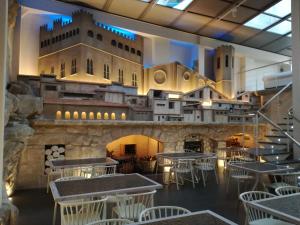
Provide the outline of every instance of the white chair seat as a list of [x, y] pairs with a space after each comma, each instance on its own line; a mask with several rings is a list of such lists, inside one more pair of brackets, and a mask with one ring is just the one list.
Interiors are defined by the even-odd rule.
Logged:
[[267, 186], [270, 188], [277, 189], [275, 188], [286, 186], [290, 186], [290, 185], [284, 182], [275, 182], [277, 183], [273, 183]]
[[230, 176], [234, 179], [244, 180], [242, 179], [248, 180], [249, 179], [253, 179], [253, 176], [247, 175], [234, 175]]
[[120, 218], [124, 218], [132, 220], [138, 220], [140, 213], [146, 209], [145, 205], [144, 205], [141, 203], [137, 203], [132, 205], [124, 206], [121, 208], [114, 207], [113, 210], [118, 216]]
[[170, 170], [178, 173], [190, 173], [191, 171], [191, 169], [183, 168], [173, 168]]
[[293, 224], [286, 222], [270, 218], [263, 218], [265, 219], [261, 219], [249, 222], [249, 225], [293, 225]]
[[206, 171], [210, 171], [215, 169], [214, 165], [208, 165], [210, 166], [206, 165], [195, 165], [194, 167], [200, 170]]

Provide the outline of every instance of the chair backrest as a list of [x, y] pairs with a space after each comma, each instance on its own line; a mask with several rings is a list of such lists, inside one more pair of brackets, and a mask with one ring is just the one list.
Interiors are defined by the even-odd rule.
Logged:
[[211, 157], [203, 158], [196, 159], [195, 163], [197, 164], [195, 165], [199, 165], [204, 169], [208, 169], [215, 168], [217, 164], [217, 157], [215, 156]]
[[106, 204], [107, 198], [102, 198], [104, 199], [89, 201], [91, 200], [83, 200], [85, 199], [71, 201], [67, 201], [57, 202], [60, 206], [61, 218], [61, 225], [84, 225], [88, 223], [101, 220], [106, 219]]
[[90, 178], [92, 174], [92, 167], [76, 167], [72, 168], [65, 168], [61, 170], [61, 177], [67, 177], [78, 176], [88, 178]]
[[106, 219], [108, 220], [104, 220], [93, 222], [85, 225], [126, 225], [134, 222], [126, 219]]
[[145, 210], [141, 212], [139, 219], [140, 222], [144, 221], [148, 221], [156, 219], [165, 218], [180, 215], [192, 213], [190, 211], [186, 209], [181, 207], [171, 206], [159, 206], [157, 207], [153, 207]]
[[246, 215], [247, 218], [249, 222], [252, 221], [256, 220], [270, 217], [270, 215], [264, 212], [252, 207], [252, 206], [248, 204], [249, 202], [263, 199], [275, 197], [276, 196], [272, 194], [267, 192], [255, 191], [251, 191], [240, 194], [239, 198], [243, 203]]
[[68, 181], [80, 179], [85, 179], [83, 177], [77, 176], [73, 176], [69, 177], [62, 177], [55, 180], [55, 182], [62, 181]]
[[174, 160], [173, 165], [174, 168], [187, 169], [191, 169], [192, 167], [192, 163], [196, 160], [194, 159], [177, 159], [179, 160]]
[[106, 166], [96, 166], [92, 168], [92, 175], [90, 176], [94, 177], [97, 177], [102, 175], [115, 174], [116, 172], [116, 165], [108, 165]]
[[237, 168], [230, 165], [233, 165], [237, 163], [239, 163], [242, 161], [229, 161], [227, 164], [230, 177], [231, 176], [244, 176], [249, 174], [248, 172], [239, 168]]
[[275, 189], [275, 193], [278, 195], [288, 195], [298, 193], [300, 193], [300, 187], [294, 186], [281, 186], [283, 187], [279, 187]]
[[153, 207], [154, 203], [154, 195], [156, 192], [156, 190], [153, 191], [144, 193], [139, 193], [122, 195], [118, 195], [116, 196], [117, 202], [117, 209], [119, 213], [119, 217], [122, 218], [128, 219], [134, 221], [134, 220], [138, 220], [140, 213], [147, 208], [149, 208]]

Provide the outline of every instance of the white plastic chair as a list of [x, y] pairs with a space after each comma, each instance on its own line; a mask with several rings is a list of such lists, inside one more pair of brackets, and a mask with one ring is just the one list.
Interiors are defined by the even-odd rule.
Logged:
[[[182, 185], [184, 184], [184, 177], [182, 176], [189, 174], [191, 175], [191, 179], [193, 186], [194, 189], [195, 187], [195, 180], [193, 166], [194, 159], [178, 159], [180, 160], [175, 160], [172, 167], [170, 169], [170, 176], [172, 175], [172, 171], [173, 172], [175, 176], [175, 180], [177, 188], [178, 191], [179, 189], [179, 184]], [[179, 180], [180, 178], [181, 182]]]
[[300, 193], [300, 187], [292, 186], [281, 186], [283, 187], [279, 187], [275, 189], [275, 193], [278, 195], [288, 195], [298, 193]]
[[230, 161], [227, 163], [228, 167], [227, 173], [228, 171], [227, 180], [227, 192], [228, 192], [230, 184], [230, 180], [232, 179], [236, 181], [237, 182], [238, 194], [240, 194], [240, 183], [243, 182], [245, 182], [254, 179], [254, 177], [250, 175], [249, 174], [247, 171], [234, 167], [230, 166], [236, 163], [240, 163], [242, 161]]
[[91, 222], [98, 221], [104, 219], [106, 219], [106, 198], [102, 198], [104, 199], [89, 201], [82, 200], [74, 201], [67, 201], [57, 202], [60, 206], [61, 218], [61, 225], [84, 225]]
[[164, 170], [165, 167], [171, 167], [173, 163], [172, 160], [164, 158], [159, 155], [163, 153], [158, 153], [156, 156], [156, 161], [157, 159], [156, 166], [156, 175], [158, 172], [158, 170], [161, 166]]
[[[62, 177], [55, 180], [55, 182], [64, 181], [68, 181], [72, 180], [83, 179], [83, 177], [76, 176], [73, 176], [69, 177]], [[52, 224], [55, 225], [56, 220], [56, 216], [57, 210], [58, 202], [55, 201], [54, 206], [53, 215]]]
[[53, 179], [55, 177], [60, 177], [61, 175], [61, 170], [58, 170], [52, 169], [48, 172], [47, 173], [47, 187], [46, 192], [49, 193], [50, 183]]
[[116, 195], [116, 205], [113, 209], [114, 214], [116, 214], [118, 218], [126, 219], [134, 221], [138, 221], [140, 213], [145, 209], [153, 207], [154, 203], [154, 195], [156, 192], [156, 190], [153, 191], [144, 193], [127, 194], [123, 195]]
[[141, 212], [139, 219], [139, 222], [146, 221], [151, 221], [151, 220], [164, 218], [187, 214], [191, 213], [190, 211], [186, 209], [181, 207], [171, 206], [158, 206], [156, 207], [148, 208]]
[[217, 157], [207, 157], [209, 158], [205, 158], [197, 159], [195, 162], [194, 168], [195, 168], [199, 171], [201, 171], [202, 179], [204, 188], [206, 185], [206, 179], [207, 175], [206, 173], [210, 171], [213, 171], [215, 176], [216, 182], [218, 185], [218, 177], [216, 167], [217, 169]]
[[116, 165], [110, 165], [106, 166], [96, 166], [92, 168], [91, 178], [92, 177], [98, 177], [103, 175], [114, 174], [116, 173]]
[[291, 224], [280, 220], [274, 219], [268, 214], [255, 208], [248, 204], [249, 202], [263, 199], [275, 197], [276, 196], [272, 194], [267, 192], [255, 191], [248, 191], [250, 192], [245, 192], [241, 194], [240, 194], [239, 198], [243, 203], [246, 215], [246, 222], [247, 220], [249, 225], [291, 225]]
[[92, 175], [92, 167], [76, 167], [72, 168], [65, 168], [61, 170], [61, 177], [70, 177], [74, 176], [78, 177], [78, 176], [86, 178], [90, 178]]
[[102, 220], [94, 222], [87, 224], [85, 225], [125, 225], [133, 223], [134, 222], [126, 219], [108, 219], [106, 220]]
[[[279, 188], [277, 187], [288, 186], [298, 186], [298, 180], [300, 176], [300, 171], [295, 171], [297, 172], [279, 173], [275, 173], [273, 174], [275, 182], [269, 185], [268, 187], [274, 189]], [[280, 176], [280, 181], [278, 181], [278, 179]]]

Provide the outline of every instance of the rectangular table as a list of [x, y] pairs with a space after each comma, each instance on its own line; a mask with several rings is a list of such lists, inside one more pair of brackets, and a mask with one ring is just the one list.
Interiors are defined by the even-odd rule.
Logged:
[[75, 159], [65, 159], [59, 160], [61, 159], [55, 160], [51, 160], [50, 163], [50, 167], [56, 170], [61, 169], [68, 168], [72, 168], [90, 166], [99, 166], [103, 165], [106, 166], [111, 165], [115, 165], [119, 162], [108, 157], [106, 158], [93, 158]]
[[92, 178], [88, 179], [81, 179], [65, 181], [55, 181], [50, 183], [50, 186], [54, 200], [57, 201], [77, 199], [88, 197], [92, 197], [125, 193], [144, 191], [149, 191], [158, 189], [162, 188], [162, 185], [148, 178], [137, 173], [132, 174], [127, 174], [123, 175], [119, 174], [105, 177]]
[[132, 225], [237, 225], [237, 224], [213, 212], [209, 210], [203, 210], [205, 211], [192, 212], [194, 213], [182, 215], [165, 218], [144, 222], [133, 223]]
[[157, 156], [158, 157], [164, 158], [172, 160], [185, 159], [193, 159], [202, 158], [211, 157], [215, 155], [216, 154], [208, 153], [190, 152], [172, 152], [168, 153], [158, 153]]
[[300, 224], [300, 193], [296, 193], [296, 194], [287, 195], [283, 196], [279, 196], [272, 198], [265, 199], [251, 202], [249, 204], [254, 207], [265, 212], [274, 216], [280, 219], [282, 219], [294, 224]]
[[254, 190], [256, 189], [261, 177], [261, 175], [287, 171], [293, 169], [293, 168], [285, 166], [271, 164], [271, 163], [250, 162], [249, 162], [243, 162], [239, 163], [236, 163], [228, 165], [231, 167], [240, 169], [246, 171], [251, 172], [255, 174], [255, 182], [253, 187], [252, 190]]

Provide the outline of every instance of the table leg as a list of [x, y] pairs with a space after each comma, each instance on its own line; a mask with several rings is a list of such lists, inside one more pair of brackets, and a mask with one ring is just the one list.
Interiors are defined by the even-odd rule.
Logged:
[[55, 202], [53, 214], [53, 219], [52, 224], [55, 225], [56, 221], [57, 207], [57, 202]]
[[257, 187], [259, 182], [260, 178], [259, 174], [256, 174], [255, 182], [252, 188], [252, 191], [256, 190]]

